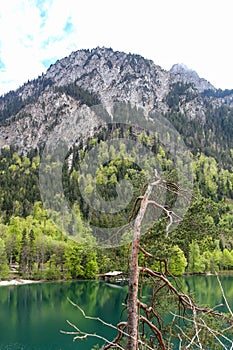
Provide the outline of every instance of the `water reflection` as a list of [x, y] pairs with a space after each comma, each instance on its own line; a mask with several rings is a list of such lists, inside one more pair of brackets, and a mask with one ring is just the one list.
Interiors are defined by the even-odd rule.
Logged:
[[[221, 289], [216, 277], [217, 276], [188, 276], [188, 277], [180, 279], [184, 292], [189, 293], [195, 292], [195, 298], [199, 303], [207, 306], [214, 307], [217, 305], [223, 304], [223, 306], [219, 306], [217, 309], [222, 312], [226, 312], [227, 310], [224, 299], [222, 295]], [[223, 289], [228, 302], [233, 310], [233, 276], [221, 276], [220, 278]]]
[[[72, 337], [60, 333], [59, 330], [72, 330], [66, 323], [67, 319], [79, 326], [80, 329], [84, 331], [95, 332], [111, 339], [115, 336], [115, 332], [111, 329], [105, 327], [96, 321], [91, 321], [83, 318], [80, 312], [76, 309], [68, 302], [67, 297], [82, 307], [87, 315], [98, 316], [108, 322], [116, 325], [125, 314], [122, 315], [123, 305], [127, 292], [127, 287], [123, 288], [117, 288], [107, 285], [103, 282], [91, 281], [49, 283], [17, 286], [0, 287], [0, 350], [89, 350], [93, 345], [97, 343], [97, 339], [91, 339], [74, 343], [72, 341]], [[208, 305], [212, 307], [218, 304], [224, 303], [219, 285], [215, 276], [191, 276], [184, 278], [180, 278], [179, 282], [184, 292], [190, 292], [195, 291], [196, 299], [202, 304]], [[233, 276], [222, 276], [221, 282], [231, 307], [233, 308]], [[224, 307], [218, 307], [222, 311], [227, 309]]]
[[108, 287], [103, 283], [92, 281], [51, 283], [31, 285], [3, 287], [0, 290], [0, 327], [1, 331], [0, 350], [12, 349], [13, 350], [69, 350], [78, 349], [83, 350], [89, 349], [97, 342], [94, 339], [73, 344], [71, 336], [60, 334], [59, 330], [71, 330], [66, 323], [66, 318], [79, 325], [80, 329], [89, 331], [93, 330], [111, 339], [115, 334], [111, 329], [106, 329], [96, 322], [83, 319], [82, 314], [68, 302], [67, 297], [81, 306], [88, 315], [99, 316], [108, 322], [117, 323], [120, 317], [121, 310], [120, 306], [126, 295], [126, 289], [117, 289]]

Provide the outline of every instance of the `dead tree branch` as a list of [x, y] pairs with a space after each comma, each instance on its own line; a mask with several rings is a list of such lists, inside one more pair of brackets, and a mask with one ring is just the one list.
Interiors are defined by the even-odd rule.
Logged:
[[217, 273], [216, 271], [215, 274], [217, 278], [221, 291], [224, 301], [231, 316], [233, 319], [233, 313], [229, 305], [223, 289]]
[[97, 334], [84, 332], [82, 331], [75, 325], [69, 321], [67, 319], [67, 323], [76, 330], [75, 332], [67, 331], [60, 331], [61, 333], [71, 335], [75, 335], [75, 338], [74, 336], [73, 341], [86, 339], [88, 337], [94, 337], [102, 340], [106, 343], [112, 346], [114, 346], [119, 349], [124, 350], [124, 348], [120, 345], [111, 341], [110, 341], [104, 337]]
[[[233, 341], [224, 335], [224, 330], [222, 331], [214, 330], [206, 324], [206, 322], [202, 319], [204, 318], [200, 318], [198, 322], [197, 321], [196, 326], [203, 329], [205, 328], [209, 333], [213, 335], [213, 336], [224, 349], [229, 350], [229, 346], [227, 346], [221, 341], [220, 337], [221, 337], [226, 341], [230, 343], [231, 347], [230, 349], [232, 349], [233, 347]], [[177, 325], [176, 324], [176, 328], [178, 328], [182, 333], [184, 337], [184, 339], [188, 339], [189, 343], [189, 345], [186, 345], [186, 348], [190, 348], [192, 340], [184, 331], [182, 328]], [[183, 316], [172, 313], [171, 314], [175, 317], [173, 318], [178, 318], [182, 320], [182, 321], [185, 320], [186, 322], [194, 324], [194, 320]], [[193, 341], [193, 342], [196, 346], [200, 348], [200, 345]], [[195, 339], [195, 334], [194, 337]]]
[[146, 323], [155, 334], [158, 340], [160, 345], [161, 345], [162, 350], [166, 350], [166, 346], [164, 341], [163, 336], [159, 329], [151, 322], [148, 320], [149, 319], [143, 316], [140, 316], [140, 320]]
[[152, 270], [148, 268], [142, 267], [140, 267], [140, 270], [145, 273], [153, 277], [159, 278], [157, 279], [162, 280], [169, 289], [171, 291], [177, 296], [179, 301], [183, 306], [185, 308], [189, 308], [190, 310], [194, 310], [194, 309], [199, 312], [206, 313], [221, 317], [225, 317], [224, 313], [217, 312], [212, 309], [207, 308], [203, 308], [196, 305], [192, 299], [192, 298], [185, 294], [179, 292], [174, 286], [168, 279], [165, 275], [159, 273]]
[[127, 324], [126, 322], [122, 322], [118, 323], [117, 327], [118, 331], [118, 335], [117, 336], [111, 343], [112, 344], [106, 345], [105, 344], [104, 349], [108, 349], [112, 348], [113, 344], [118, 344], [120, 342], [124, 335], [125, 334], [123, 330], [126, 328]]
[[[138, 197], [134, 204], [128, 225], [133, 228], [133, 233], [129, 273], [129, 277], [127, 307], [127, 322], [121, 322], [116, 326], [111, 325], [97, 317], [87, 316], [79, 306], [70, 301], [72, 305], [78, 308], [85, 318], [98, 321], [104, 325], [113, 328], [119, 333], [113, 341], [109, 341], [98, 335], [85, 333], [69, 322], [68, 322], [75, 330], [75, 332], [63, 332], [63, 333], [76, 335], [74, 339], [83, 339], [89, 336], [100, 338], [106, 342], [104, 349], [116, 348], [130, 350], [138, 350], [140, 345], [150, 350], [154, 350], [151, 346], [141, 340], [139, 331], [142, 324], [142, 332], [145, 337], [145, 328], [149, 328], [159, 347], [163, 350], [170, 349], [166, 344], [171, 343], [174, 327], [180, 330], [181, 334], [176, 334], [179, 340], [179, 349], [188, 349], [192, 347], [196, 348], [203, 349], [202, 341], [201, 337], [203, 329], [207, 330], [221, 344], [220, 336], [224, 338], [223, 332], [219, 332], [211, 329], [199, 315], [210, 315], [215, 317], [219, 317], [227, 323], [229, 319], [224, 314], [208, 308], [200, 307], [194, 302], [192, 298], [180, 291], [177, 286], [174, 286], [167, 276], [172, 276], [168, 270], [167, 261], [164, 259], [159, 259], [160, 263], [164, 261], [165, 271], [161, 269], [162, 273], [154, 271], [146, 267], [140, 267], [138, 261], [139, 252], [143, 253], [145, 257], [153, 258], [153, 255], [146, 251], [140, 244], [142, 224], [148, 206], [152, 206], [162, 211], [167, 219], [166, 232], [166, 238], [172, 225], [177, 224], [181, 221], [181, 217], [171, 210], [150, 198], [154, 188], [160, 186], [170, 192], [177, 196], [180, 195], [184, 199], [188, 198], [187, 192], [181, 190], [178, 186], [160, 178], [156, 177], [156, 181], [149, 183], [143, 196]], [[173, 313], [174, 319], [179, 318], [187, 322], [192, 322], [192, 335], [188, 334], [178, 325], [172, 324], [170, 331], [170, 337], [168, 340], [163, 332], [162, 322], [160, 316], [156, 311], [154, 307], [156, 298], [158, 299], [159, 292], [166, 289], [178, 302], [179, 312], [183, 310], [183, 315]], [[153, 279], [157, 284], [156, 288], [153, 292], [152, 307], [138, 300], [139, 284], [139, 279], [140, 273], [147, 275]], [[224, 292], [221, 287], [223, 296], [231, 316], [233, 319], [233, 314], [225, 297]], [[124, 347], [120, 344], [124, 336], [126, 339], [126, 346]], [[192, 319], [184, 316], [188, 314], [188, 310], [192, 312]], [[140, 314], [140, 310], [144, 310], [145, 316]], [[225, 335], [225, 341], [229, 339]], [[230, 330], [230, 327], [224, 329]]]

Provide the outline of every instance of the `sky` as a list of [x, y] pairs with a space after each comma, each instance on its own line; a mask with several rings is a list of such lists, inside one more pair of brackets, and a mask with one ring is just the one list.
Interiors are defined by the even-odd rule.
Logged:
[[233, 9], [233, 0], [227, 0], [0, 0], [0, 95], [15, 89], [24, 83], [41, 75], [51, 64], [77, 50], [82, 49], [90, 49], [100, 46], [110, 47], [115, 50], [139, 54], [146, 58], [150, 59], [168, 71], [174, 63], [183, 63], [213, 84], [216, 88], [227, 89], [233, 89], [233, 47], [232, 43], [233, 23], [232, 17]]

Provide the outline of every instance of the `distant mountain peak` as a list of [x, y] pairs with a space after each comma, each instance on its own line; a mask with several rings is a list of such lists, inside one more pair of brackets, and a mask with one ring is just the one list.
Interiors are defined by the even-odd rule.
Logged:
[[171, 71], [169, 71], [175, 81], [181, 81], [184, 83], [189, 83], [193, 84], [196, 89], [200, 91], [198, 92], [202, 92], [205, 90], [216, 90], [216, 89], [210, 82], [203, 78], [199, 77], [198, 73], [188, 67], [183, 63], [177, 63], [179, 64], [174, 64], [170, 70]]
[[96, 127], [96, 120], [89, 106], [101, 104], [107, 108], [117, 102], [130, 104], [145, 111], [146, 116], [151, 110], [163, 115], [171, 112], [180, 113], [190, 119], [199, 118], [204, 124], [207, 110], [206, 101], [212, 106], [217, 107], [227, 103], [228, 108], [233, 108], [233, 93], [216, 90], [209, 82], [202, 78], [194, 71], [183, 64], [175, 64], [170, 71], [166, 71], [152, 61], [144, 58], [140, 54], [126, 53], [103, 47], [84, 49], [72, 52], [69, 56], [62, 58], [48, 68], [47, 72], [36, 79], [26, 83], [18, 89], [0, 97], [0, 142], [2, 139], [4, 145], [15, 145], [20, 149], [27, 150], [36, 148], [47, 140], [51, 132], [58, 127], [65, 116], [68, 124], [76, 112], [85, 110], [87, 120], [80, 126], [80, 130], [84, 130], [87, 125]]
[[184, 71], [194, 71], [190, 69], [186, 64], [182, 63], [177, 63], [175, 64], [174, 64], [170, 70], [171, 74], [172, 73], [178, 72], [183, 70]]

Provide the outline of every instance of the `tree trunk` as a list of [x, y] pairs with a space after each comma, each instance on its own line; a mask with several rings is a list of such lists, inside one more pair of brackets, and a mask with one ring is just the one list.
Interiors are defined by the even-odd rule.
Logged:
[[148, 200], [154, 185], [160, 184], [161, 179], [152, 184], [149, 184], [147, 189], [144, 195], [141, 199], [140, 209], [135, 220], [134, 225], [134, 233], [132, 243], [132, 247], [130, 263], [129, 286], [128, 290], [127, 313], [127, 337], [126, 350], [138, 350], [138, 295], [139, 266], [138, 265], [138, 256], [140, 245], [141, 224], [148, 205]]
[[132, 249], [130, 265], [130, 269], [129, 286], [128, 290], [127, 313], [127, 335], [128, 333], [127, 341], [126, 350], [138, 350], [138, 302], [137, 304], [138, 296], [138, 284], [139, 276], [138, 259], [139, 245], [140, 227], [138, 232], [134, 234], [132, 245]]

